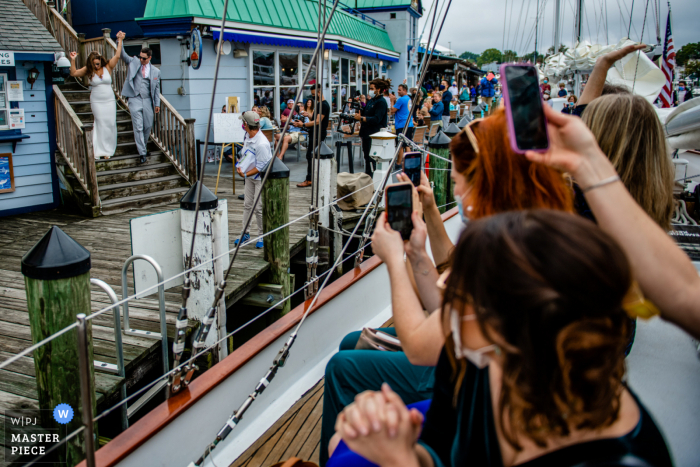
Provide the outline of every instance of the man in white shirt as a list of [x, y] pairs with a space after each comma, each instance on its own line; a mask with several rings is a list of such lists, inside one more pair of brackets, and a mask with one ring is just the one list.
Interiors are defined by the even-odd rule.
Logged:
[[[243, 225], [247, 222], [253, 211], [253, 204], [260, 192], [262, 185], [262, 174], [263, 170], [272, 157], [270, 143], [260, 129], [260, 117], [256, 112], [248, 111], [241, 115], [240, 119], [243, 120], [243, 129], [247, 132], [247, 137], [241, 150], [241, 159], [237, 164], [236, 170], [240, 176], [245, 177], [245, 187]], [[258, 229], [258, 236], [263, 236], [262, 211], [262, 199], [255, 206], [254, 212]], [[238, 245], [239, 241], [246, 242], [250, 240], [250, 234], [246, 231], [241, 238], [235, 240], [234, 244]], [[256, 241], [255, 248], [263, 248], [263, 240]]]

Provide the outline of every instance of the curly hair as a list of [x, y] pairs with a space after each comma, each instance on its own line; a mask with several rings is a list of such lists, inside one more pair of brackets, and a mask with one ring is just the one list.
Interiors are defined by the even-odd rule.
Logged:
[[375, 89], [376, 89], [377, 95], [382, 94], [382, 93], [391, 89], [391, 80], [387, 80], [379, 78], [377, 78], [370, 81], [368, 85], [374, 85]]
[[453, 138], [450, 147], [455, 170], [465, 176], [470, 186], [469, 200], [465, 199], [465, 205], [473, 206], [468, 216], [474, 219], [510, 210], [544, 208], [573, 212], [573, 193], [569, 180], [560, 172], [544, 165], [531, 162], [523, 156], [514, 152], [510, 145], [505, 112], [501, 108], [490, 117], [478, 120], [469, 127], [473, 132], [479, 148], [478, 155], [468, 137], [465, 129]]
[[506, 212], [470, 222], [460, 239], [450, 260], [451, 274], [447, 280], [442, 308], [443, 330], [447, 336], [446, 347], [455, 382], [454, 404], [466, 373], [467, 364], [464, 359], [456, 360], [453, 340], [450, 336], [449, 313], [452, 309], [463, 315], [466, 306], [472, 306], [483, 336], [500, 347], [503, 374], [497, 413], [506, 439], [515, 450], [520, 449], [523, 436], [532, 440], [539, 446], [545, 446], [550, 436], [567, 436], [571, 429], [597, 429], [611, 425], [618, 418], [625, 371], [624, 350], [627, 343], [629, 320], [622, 307], [622, 301], [632, 282], [631, 268], [624, 253], [617, 243], [593, 223], [576, 215], [550, 210]]

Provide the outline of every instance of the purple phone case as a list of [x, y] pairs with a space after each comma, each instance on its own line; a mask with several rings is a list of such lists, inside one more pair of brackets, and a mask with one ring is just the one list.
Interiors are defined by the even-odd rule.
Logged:
[[[505, 71], [507, 67], [534, 67], [533, 65], [525, 64], [509, 63], [511, 64], [502, 64], [500, 67], [500, 73], [502, 81], [503, 97], [505, 106], [507, 123], [508, 127], [510, 144], [513, 151], [519, 154], [524, 154], [529, 150], [523, 150], [518, 148], [515, 136], [514, 122], [512, 116], [512, 110], [509, 97], [506, 75]], [[549, 150], [550, 142], [548, 133], [546, 116], [543, 116], [545, 123], [545, 131], [547, 138], [547, 148], [541, 149], [530, 149], [534, 152], [546, 152]]]

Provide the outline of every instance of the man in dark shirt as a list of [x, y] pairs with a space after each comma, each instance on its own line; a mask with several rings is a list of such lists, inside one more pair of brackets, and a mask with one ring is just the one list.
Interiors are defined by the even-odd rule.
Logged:
[[[310, 119], [305, 123], [296, 120], [293, 124], [296, 127], [304, 127], [308, 132], [307, 155], [306, 153], [307, 165], [307, 173], [305, 181], [297, 185], [297, 187], [308, 187], [312, 185], [312, 177], [311, 179], [313, 158], [316, 147], [316, 139], [314, 133], [314, 128], [319, 128], [321, 140], [322, 143], [326, 138], [330, 112], [330, 105], [325, 100], [320, 86], [317, 84], [311, 88], [312, 99], [320, 99], [320, 112], [316, 115], [304, 115]], [[318, 108], [314, 105], [314, 109]]]
[[442, 80], [440, 87], [440, 91], [442, 91], [443, 95], [442, 94], [443, 111], [442, 115], [443, 127], [445, 129], [449, 126], [450, 120], [450, 104], [452, 100], [453, 96], [451, 92], [448, 89], [449, 86], [447, 80]]

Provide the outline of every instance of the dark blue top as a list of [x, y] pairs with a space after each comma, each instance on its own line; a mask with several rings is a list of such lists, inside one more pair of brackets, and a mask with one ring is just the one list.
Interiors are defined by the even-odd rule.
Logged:
[[480, 89], [482, 97], [493, 97], [495, 94], [495, 85], [498, 84], [498, 80], [494, 76], [490, 81], [483, 77], [480, 83]]
[[365, 122], [363, 122], [360, 128], [360, 137], [366, 137], [380, 131], [380, 129], [387, 126], [388, 108], [387, 102], [380, 93], [368, 101], [362, 112], [362, 117], [365, 117]]
[[438, 103], [433, 103], [431, 110], [429, 112], [431, 117], [431, 121], [441, 121], [441, 120], [443, 113], [444, 107], [442, 102], [436, 102]]
[[442, 97], [443, 111], [442, 115], [445, 116], [450, 116], [450, 109], [449, 107], [452, 100], [453, 96], [451, 92], [447, 90], [446, 89], [443, 93]]
[[[488, 367], [481, 370], [469, 363], [459, 392], [456, 409], [452, 404], [455, 387], [452, 369], [444, 347], [436, 369], [433, 400], [426, 417], [419, 443], [425, 447], [433, 459], [435, 467], [469, 466], [490, 467], [502, 467], [503, 463], [494, 423], [494, 415], [489, 380]], [[632, 394], [640, 410], [640, 419], [636, 427], [629, 433], [620, 437], [584, 442], [565, 447], [520, 464], [519, 467], [569, 466], [596, 459], [605, 459], [630, 454], [645, 460], [655, 467], [673, 467], [668, 449], [662, 436], [651, 417], [633, 392]]]

